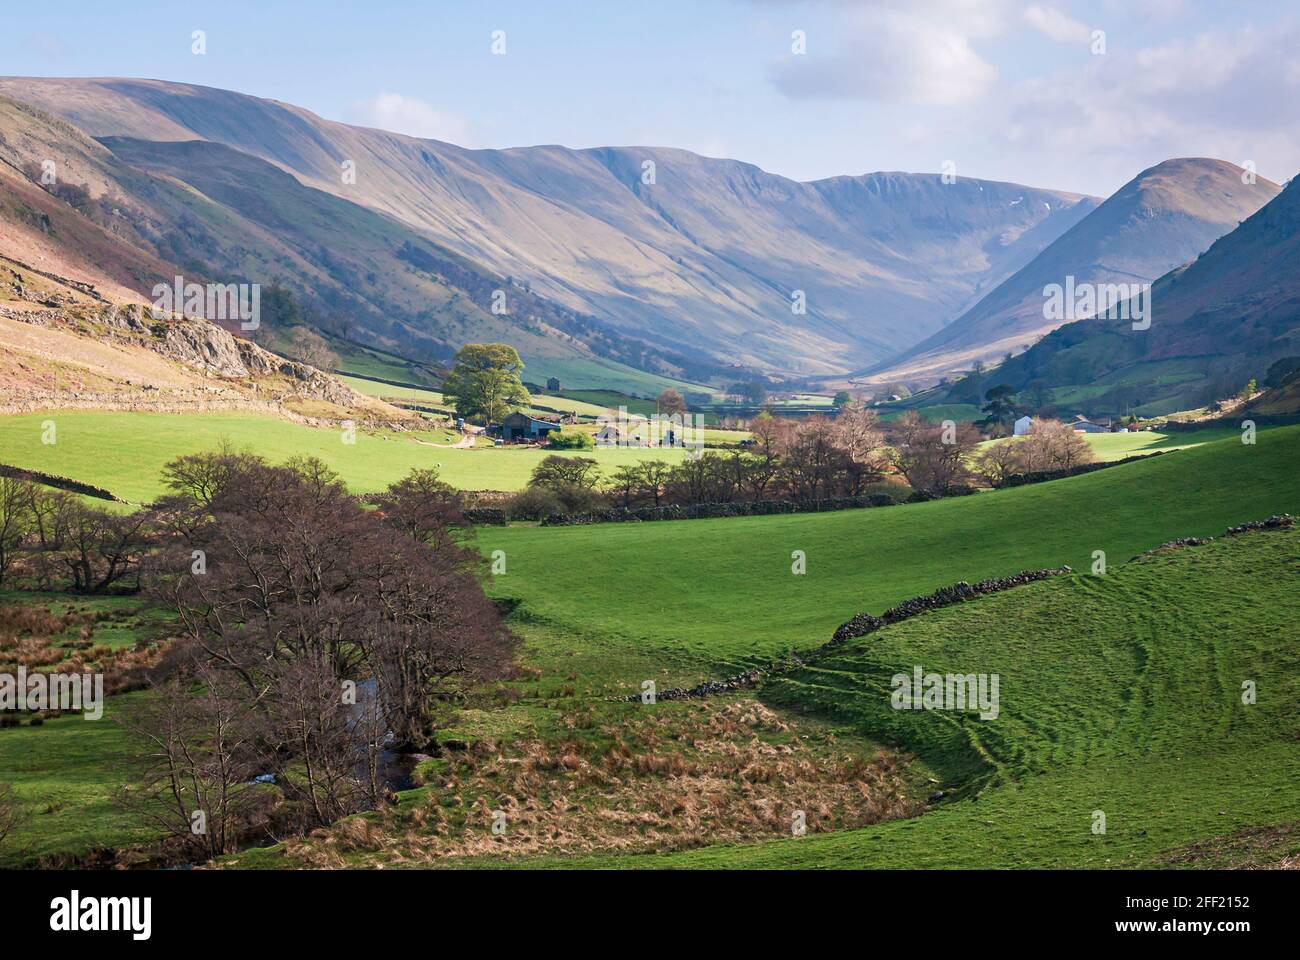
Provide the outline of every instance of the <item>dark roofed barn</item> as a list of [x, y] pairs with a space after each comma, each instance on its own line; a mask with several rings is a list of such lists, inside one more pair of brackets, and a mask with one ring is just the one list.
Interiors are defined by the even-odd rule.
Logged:
[[517, 411], [508, 414], [494, 430], [498, 436], [505, 440], [528, 439], [544, 439], [549, 432], [559, 430], [560, 424], [547, 420], [538, 419], [521, 412]]

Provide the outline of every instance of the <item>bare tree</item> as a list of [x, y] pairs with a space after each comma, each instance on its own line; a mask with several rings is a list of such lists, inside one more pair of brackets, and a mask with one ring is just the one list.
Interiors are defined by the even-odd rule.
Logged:
[[914, 489], [940, 497], [958, 486], [969, 483], [972, 478], [967, 459], [980, 443], [980, 434], [972, 424], [949, 423], [937, 425], [928, 424], [914, 411], [907, 411], [893, 424], [893, 463]]
[[655, 507], [660, 506], [665, 487], [672, 472], [673, 466], [665, 461], [654, 460], [643, 462], [640, 466], [640, 471], [642, 483], [642, 495], [652, 500]]
[[292, 348], [297, 359], [306, 364], [324, 372], [330, 372], [338, 366], [339, 360], [337, 355], [329, 346], [326, 340], [314, 331], [304, 326], [294, 327], [291, 342]]
[[667, 388], [657, 397], [657, 412], [666, 415], [684, 415], [688, 412], [686, 404], [681, 394], [676, 389]]
[[150, 539], [150, 514], [144, 510], [123, 516], [88, 506], [77, 498], [65, 496], [59, 500], [52, 531], [52, 539], [44, 546], [55, 566], [70, 577], [75, 593], [102, 594], [121, 581], [138, 588], [140, 561]]
[[406, 477], [390, 486], [386, 491], [372, 498], [386, 522], [414, 540], [436, 547], [443, 547], [461, 539], [472, 529], [463, 514], [464, 504], [462, 495], [441, 479], [436, 469], [413, 469]]
[[1004, 486], [1010, 476], [1024, 471], [1024, 454], [1023, 445], [1019, 438], [1007, 438], [989, 444], [981, 450], [974, 460], [974, 471], [992, 487], [997, 488]]
[[123, 789], [123, 800], [172, 837], [177, 839], [195, 856], [211, 859], [232, 851], [241, 831], [252, 827], [256, 811], [267, 806], [252, 779], [261, 771], [251, 743], [253, 704], [231, 678], [200, 662], [189, 663], [190, 673], [174, 675], [155, 687], [155, 695], [143, 700], [121, 721], [137, 747], [137, 760], [141, 766], [138, 782]]
[[836, 475], [843, 463], [843, 452], [838, 445], [835, 424], [823, 416], [813, 416], [799, 420], [784, 421], [778, 445], [782, 462], [782, 475], [792, 495], [798, 499], [817, 499], [829, 495]]
[[863, 405], [860, 401], [850, 401], [842, 405], [834, 421], [836, 442], [844, 454], [842, 487], [848, 496], [858, 496], [865, 485], [879, 481], [884, 478], [887, 461], [883, 449], [883, 434], [879, 427], [877, 414]]
[[0, 783], [0, 848], [3, 847], [8, 837], [23, 820], [22, 808], [10, 784], [6, 783]]
[[[434, 474], [414, 473], [379, 495], [380, 511], [366, 511], [324, 464], [307, 458], [284, 468], [246, 462], [217, 486], [199, 524], [187, 525], [153, 561], [151, 592], [176, 610], [188, 647], [207, 666], [237, 680], [258, 715], [258, 749], [308, 823], [324, 822], [379, 797], [375, 760], [378, 744], [373, 713], [368, 724], [342, 697], [347, 685], [371, 684], [387, 735], [399, 745], [427, 748], [438, 723], [438, 704], [455, 698], [466, 686], [503, 675], [511, 661], [513, 641], [480, 584], [482, 556], [460, 541], [471, 533], [468, 526], [448, 528], [464, 520]], [[195, 555], [204, 558], [199, 570], [190, 561]]]
[[34, 523], [31, 506], [34, 484], [27, 481], [0, 475], [0, 585], [4, 584], [4, 579], [17, 556], [20, 547], [33, 530]]
[[1040, 419], [1034, 422], [1025, 436], [1021, 438], [1023, 463], [1026, 472], [1066, 470], [1095, 460], [1095, 453], [1081, 434], [1075, 432], [1071, 426], [1058, 420]]

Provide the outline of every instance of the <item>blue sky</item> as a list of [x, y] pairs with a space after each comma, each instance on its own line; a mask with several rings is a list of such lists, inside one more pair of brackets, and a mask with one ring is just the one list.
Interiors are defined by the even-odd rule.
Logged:
[[[887, 169], [938, 172], [951, 160], [959, 174], [1105, 195], [1146, 167], [1172, 156], [1205, 155], [1255, 164], [1262, 176], [1285, 180], [1300, 163], [1300, 19], [1283, 0], [1119, 0], [1019, 2], [1008, 0], [567, 0], [408, 2], [389, 0], [166, 2], [65, 0], [8, 14], [0, 75], [141, 76], [211, 85], [300, 104], [324, 116], [485, 148], [536, 144], [673, 146], [740, 159], [798, 180]], [[207, 53], [191, 53], [193, 30], [206, 33]], [[505, 31], [505, 55], [492, 54], [492, 33]], [[796, 29], [806, 36], [806, 54], [791, 52]], [[1105, 33], [1105, 53], [1093, 53], [1097, 30]]]

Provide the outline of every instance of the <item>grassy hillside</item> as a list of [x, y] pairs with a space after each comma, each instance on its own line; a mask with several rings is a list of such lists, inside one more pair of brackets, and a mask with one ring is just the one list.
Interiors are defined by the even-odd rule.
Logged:
[[[343, 444], [340, 430], [313, 428], [255, 414], [184, 414], [60, 412], [0, 417], [0, 462], [70, 477], [104, 487], [132, 502], [145, 502], [164, 492], [158, 476], [164, 464], [184, 454], [217, 447], [225, 439], [276, 464], [296, 455], [317, 455], [342, 475], [351, 488], [359, 492], [379, 490], [416, 467], [437, 466], [447, 481], [464, 490], [518, 490], [524, 487], [535, 464], [551, 452], [536, 448], [450, 449], [419, 444], [412, 433], [385, 432], [373, 435], [358, 431], [354, 445]], [[595, 458], [607, 473], [626, 463], [647, 459], [679, 460], [681, 450], [602, 448], [581, 453]], [[53, 419], [57, 426], [57, 444], [47, 445], [41, 443], [42, 422]], [[446, 436], [430, 433], [419, 437], [432, 442], [445, 442]]]
[[[818, 835], [748, 847], [717, 847], [665, 857], [623, 859], [621, 865], [737, 867], [1125, 867], [1188, 864], [1186, 845], [1253, 827], [1280, 825], [1300, 818], [1300, 799], [1292, 787], [1300, 773], [1299, 726], [1293, 707], [1300, 694], [1300, 652], [1291, 627], [1300, 611], [1300, 530], [1259, 532], [1147, 557], [1111, 570], [1105, 578], [1079, 575], [1034, 584], [926, 615], [847, 644], [815, 666], [772, 682], [763, 691], [763, 700], [848, 724], [861, 734], [914, 751], [956, 795], [917, 819], [895, 821], [864, 830]], [[1000, 678], [1000, 715], [985, 722], [970, 714], [890, 709], [890, 677], [918, 665], [935, 672], [996, 673]], [[1256, 682], [1257, 703], [1242, 703], [1242, 683]], [[1094, 833], [1095, 810], [1105, 814], [1105, 833]], [[1300, 848], [1294, 835], [1279, 857]]]
[[1067, 324], [995, 371], [996, 382], [1005, 382], [1018, 389], [1039, 378], [1057, 389], [1052, 402], [1077, 404], [1087, 413], [1124, 412], [1131, 408], [1148, 415], [1162, 415], [1233, 395], [1252, 377], [1261, 378], [1274, 360], [1295, 354], [1297, 225], [1300, 221], [1300, 187], [1293, 181], [1274, 199], [1187, 266], [1169, 272], [1152, 285], [1151, 329], [1136, 332], [1128, 322], [1101, 318]]
[[1008, 351], [1020, 351], [1062, 322], [1045, 318], [1043, 290], [1047, 284], [1064, 284], [1066, 277], [1104, 289], [1106, 284], [1148, 282], [1188, 262], [1278, 194], [1279, 186], [1261, 177], [1246, 181], [1237, 165], [1207, 158], [1170, 159], [1142, 172], [1037, 255], [1029, 264], [991, 291], [962, 316], [872, 374], [873, 381], [931, 379], [969, 369], [974, 362], [994, 363]]
[[[1261, 434], [1254, 447], [1227, 440], [1066, 480], [914, 505], [836, 513], [563, 528], [486, 529], [478, 537], [483, 550], [503, 549], [508, 557], [508, 574], [492, 579], [492, 592], [521, 600], [526, 616], [553, 626], [561, 636], [596, 638], [607, 648], [627, 648], [720, 669], [819, 644], [856, 611], [880, 611], [904, 599], [960, 579], [975, 580], [1028, 568], [1065, 564], [1087, 571], [1094, 550], [1104, 550], [1113, 565], [1177, 536], [1218, 534], [1229, 525], [1282, 511], [1300, 512], [1300, 428], [1282, 428]], [[807, 574], [790, 573], [795, 549], [806, 554]]]

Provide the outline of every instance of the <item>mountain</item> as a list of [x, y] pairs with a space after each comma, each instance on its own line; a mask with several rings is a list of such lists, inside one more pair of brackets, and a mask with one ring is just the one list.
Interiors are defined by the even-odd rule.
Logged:
[[872, 373], [859, 382], [930, 381], [970, 368], [975, 361], [988, 363], [1019, 352], [1064, 321], [1045, 318], [1044, 288], [1072, 276], [1076, 285], [1146, 284], [1199, 254], [1276, 196], [1281, 187], [1260, 177], [1244, 184], [1242, 168], [1216, 159], [1172, 159], [1143, 171], [955, 321]]
[[1284, 357], [1300, 357], [1300, 182], [1292, 181], [1272, 200], [1192, 262], [1167, 273], [1152, 285], [1149, 329], [1135, 330], [1130, 320], [1097, 318], [1066, 324], [992, 373], [989, 379], [1038, 393], [1045, 391], [1056, 405], [1089, 413], [1122, 413], [1131, 408], [1151, 416], [1192, 408], [1234, 394], [1252, 377], [1262, 381], [1273, 362]]
[[[188, 163], [176, 164], [177, 151], [225, 147], [291, 175], [300, 188], [321, 192], [385, 218], [445, 261], [456, 255], [485, 275], [508, 279], [555, 308], [539, 335], [559, 329], [599, 353], [583, 327], [603, 331], [596, 339], [613, 345], [621, 336], [678, 366], [691, 359], [700, 367], [743, 365], [783, 374], [836, 374], [879, 362], [939, 329], [1005, 280], [1092, 210], [1095, 202], [1075, 194], [964, 178], [948, 185], [937, 176], [888, 172], [799, 183], [746, 164], [662, 148], [624, 147], [577, 150], [556, 146], [478, 150], [325, 120], [300, 107], [222, 90], [152, 80], [0, 78], [0, 93], [56, 116], [121, 153], [117, 161], [192, 188]], [[294, 221], [296, 254], [338, 253], [339, 224], [322, 218]], [[384, 337], [419, 339], [429, 318], [401, 316], [402, 328], [381, 330]], [[390, 264], [378, 262], [375, 304], [382, 309], [390, 295]], [[637, 362], [634, 345], [624, 343], [615, 358]], [[343, 286], [355, 296], [368, 289], [351, 275]], [[806, 313], [791, 309], [794, 291], [805, 292]], [[464, 334], [485, 320], [465, 316]], [[209, 147], [178, 147], [177, 142], [198, 140]], [[211, 153], [209, 166], [228, 155]]]
[[[512, 342], [535, 362], [583, 363], [598, 372], [638, 376], [615, 361], [629, 358], [647, 368], [677, 373], [685, 366], [620, 337], [602, 325], [519, 288], [381, 213], [302, 184], [295, 176], [262, 159], [210, 141], [144, 141], [127, 138], [91, 139], [72, 125], [26, 104], [0, 96], [0, 201], [0, 225], [5, 243], [0, 252], [34, 263], [48, 256], [62, 275], [132, 291], [134, 300], [150, 302], [152, 287], [181, 275], [196, 281], [247, 282], [280, 285], [298, 294], [292, 309], [271, 310], [268, 296], [259, 335], [274, 343], [293, 312], [336, 335], [434, 360], [446, 359], [468, 339]], [[507, 314], [491, 310], [493, 294], [506, 293]]]

